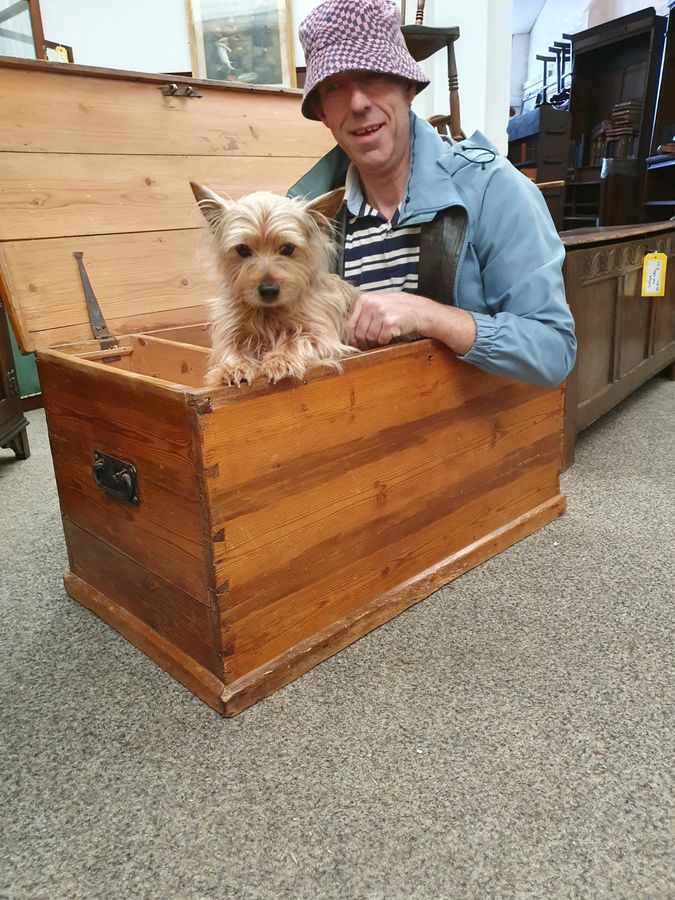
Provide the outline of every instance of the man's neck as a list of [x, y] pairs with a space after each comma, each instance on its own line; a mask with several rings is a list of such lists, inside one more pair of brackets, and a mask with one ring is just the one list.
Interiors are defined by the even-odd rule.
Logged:
[[358, 171], [363, 194], [367, 202], [381, 213], [387, 220], [391, 220], [404, 195], [409, 177], [409, 161], [407, 153], [405, 159], [395, 174], [365, 173]]

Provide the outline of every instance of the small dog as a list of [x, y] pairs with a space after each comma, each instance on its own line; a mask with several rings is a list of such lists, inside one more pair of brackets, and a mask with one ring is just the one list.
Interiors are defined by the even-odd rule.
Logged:
[[221, 292], [213, 305], [211, 366], [206, 379], [208, 385], [252, 383], [259, 374], [274, 383], [288, 377], [302, 378], [310, 366], [325, 365], [340, 369], [339, 358], [358, 351], [345, 343], [347, 317], [360, 292], [329, 271], [334, 249], [331, 238], [330, 218], [337, 213], [344, 193], [342, 189], [324, 195], [309, 203], [264, 192], [251, 193], [237, 201], [225, 200], [209, 189], [191, 182], [192, 190], [207, 221], [210, 243]]

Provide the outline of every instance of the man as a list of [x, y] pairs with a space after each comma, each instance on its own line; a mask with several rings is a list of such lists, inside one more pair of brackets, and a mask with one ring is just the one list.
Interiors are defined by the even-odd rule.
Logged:
[[408, 52], [400, 28], [400, 12], [393, 0], [326, 0], [306, 17], [299, 29], [307, 65], [302, 114], [320, 121], [331, 130], [338, 145], [290, 190], [292, 196], [315, 197], [345, 183], [341, 275], [363, 290], [349, 322], [354, 345], [364, 348], [385, 344], [399, 336], [414, 333], [442, 341], [462, 359], [492, 373], [541, 385], [557, 385], [573, 367], [576, 348], [573, 321], [565, 300], [561, 268], [565, 254], [539, 190], [493, 150], [481, 134], [453, 145], [409, 110], [414, 95], [430, 83]]

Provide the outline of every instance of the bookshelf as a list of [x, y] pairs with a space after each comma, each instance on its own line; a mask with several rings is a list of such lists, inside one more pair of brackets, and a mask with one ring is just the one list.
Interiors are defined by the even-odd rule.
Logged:
[[[556, 109], [547, 102], [535, 109], [511, 118], [507, 127], [509, 144], [508, 149], [508, 158], [516, 168], [536, 183], [541, 184], [564, 181], [567, 173], [570, 126], [570, 112]], [[557, 230], [562, 228], [564, 201], [564, 188], [560, 187], [542, 187], [542, 193]]]
[[667, 19], [656, 15], [652, 7], [572, 35], [564, 35], [572, 42], [573, 65], [570, 105], [571, 120], [569, 166], [565, 196], [563, 227], [569, 229], [599, 225], [615, 225], [636, 223], [643, 220], [642, 205], [647, 159], [649, 155]]
[[646, 173], [643, 203], [643, 221], [650, 222], [668, 220], [675, 216], [675, 0], [671, 0], [663, 67], [659, 90], [650, 151], [650, 155], [646, 161]]

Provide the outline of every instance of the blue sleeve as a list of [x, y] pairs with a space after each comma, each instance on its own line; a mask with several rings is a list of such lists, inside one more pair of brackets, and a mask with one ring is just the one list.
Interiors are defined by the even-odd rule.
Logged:
[[473, 243], [480, 267], [485, 303], [490, 313], [473, 312], [477, 330], [475, 344], [462, 358], [491, 373], [536, 384], [552, 386], [561, 382], [574, 366], [576, 343], [573, 318], [566, 302], [562, 270], [565, 252], [539, 189], [502, 158], [497, 160], [486, 187], [481, 208], [473, 224]]

